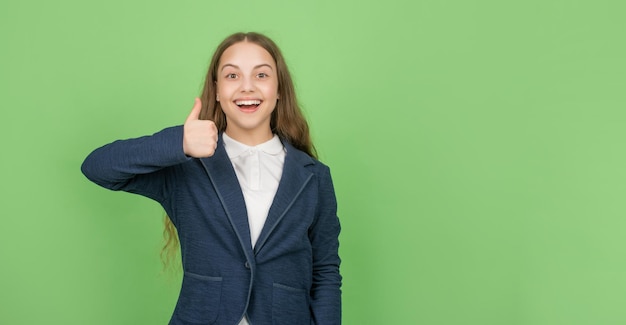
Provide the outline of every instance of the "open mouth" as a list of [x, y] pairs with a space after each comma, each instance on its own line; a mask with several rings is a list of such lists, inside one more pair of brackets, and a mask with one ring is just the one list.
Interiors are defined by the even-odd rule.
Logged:
[[241, 110], [246, 111], [252, 111], [256, 110], [261, 103], [261, 100], [254, 99], [252, 100], [236, 100], [235, 103]]

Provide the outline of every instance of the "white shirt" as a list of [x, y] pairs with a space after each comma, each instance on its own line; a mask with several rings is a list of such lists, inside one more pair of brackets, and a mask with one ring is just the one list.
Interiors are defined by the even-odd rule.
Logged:
[[[285, 149], [277, 135], [268, 141], [253, 147], [246, 145], [235, 140], [223, 132], [223, 139], [226, 152], [235, 170], [244, 198], [247, 211], [252, 247], [254, 247], [263, 227], [281, 179], [285, 155]], [[238, 325], [249, 325], [246, 315]]]
[[254, 247], [263, 227], [278, 187], [282, 174], [285, 155], [285, 149], [277, 135], [267, 142], [252, 147], [239, 142], [230, 137], [224, 132], [223, 137], [224, 145], [229, 158], [233, 166], [244, 196], [248, 217], [252, 247]]

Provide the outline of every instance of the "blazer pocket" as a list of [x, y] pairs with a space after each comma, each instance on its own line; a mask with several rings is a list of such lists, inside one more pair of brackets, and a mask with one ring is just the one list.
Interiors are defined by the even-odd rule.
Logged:
[[196, 274], [188, 272], [184, 272], [183, 281], [181, 291], [175, 311], [180, 319], [196, 324], [213, 324], [216, 320], [218, 316], [221, 298], [222, 281], [222, 277], [215, 277]]
[[309, 295], [308, 291], [304, 289], [296, 288], [278, 283], [273, 283], [272, 321], [272, 325], [310, 324], [311, 318], [309, 304]]

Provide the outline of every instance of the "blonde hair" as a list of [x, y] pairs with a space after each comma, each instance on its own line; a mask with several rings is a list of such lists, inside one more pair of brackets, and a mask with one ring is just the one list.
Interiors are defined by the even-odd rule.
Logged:
[[[205, 80], [201, 96], [202, 106], [199, 119], [212, 120], [215, 124], [219, 132], [224, 132], [227, 124], [225, 115], [219, 103], [216, 99], [217, 91], [216, 85], [217, 75], [221, 57], [225, 50], [236, 43], [245, 42], [251, 42], [264, 48], [272, 57], [276, 64], [278, 80], [278, 92], [280, 97], [271, 116], [270, 127], [273, 132], [296, 148], [306, 153], [312, 157], [317, 158], [317, 153], [311, 139], [308, 124], [297, 101], [294, 84], [283, 56], [279, 48], [271, 39], [264, 35], [252, 32], [231, 34], [219, 44], [212, 58]], [[164, 238], [165, 242], [161, 252], [161, 257], [166, 268], [176, 255], [179, 247], [179, 240], [174, 225], [167, 215], [164, 222]]]

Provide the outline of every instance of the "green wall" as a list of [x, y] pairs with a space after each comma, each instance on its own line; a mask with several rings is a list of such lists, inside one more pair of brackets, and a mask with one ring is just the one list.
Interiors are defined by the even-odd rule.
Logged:
[[623, 1], [534, 0], [528, 1], [463, 0], [369, 1], [82, 1], [74, 0], [40, 1], [2, 0], [0, 7], [0, 106], [1, 135], [0, 184], [3, 220], [0, 230], [0, 324], [166, 324], [177, 297], [180, 275], [162, 274], [159, 257], [163, 212], [156, 203], [134, 195], [106, 191], [88, 182], [78, 171], [83, 158], [96, 147], [116, 139], [145, 135], [184, 121], [199, 91], [212, 51], [222, 38], [235, 31], [260, 31], [276, 39], [287, 57], [322, 160], [332, 167], [343, 228], [341, 240], [345, 324], [442, 324], [483, 325], [626, 324], [626, 42], [626, 6]]

